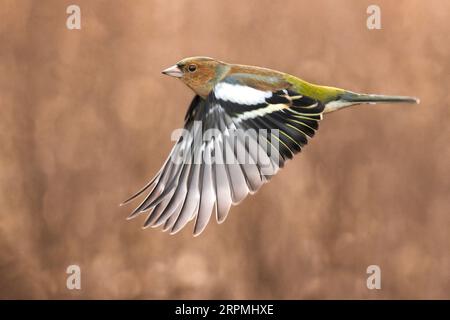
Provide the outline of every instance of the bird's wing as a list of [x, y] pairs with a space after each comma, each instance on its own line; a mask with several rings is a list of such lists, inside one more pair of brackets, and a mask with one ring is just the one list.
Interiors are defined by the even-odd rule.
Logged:
[[149, 214], [143, 226], [163, 226], [163, 230], [175, 233], [182, 229], [190, 220], [195, 219], [194, 234], [198, 235], [203, 231], [210, 219], [214, 208], [218, 223], [224, 222], [232, 204], [236, 204], [243, 200], [247, 195], [255, 192], [283, 166], [285, 161], [301, 150], [318, 128], [318, 122], [321, 118], [324, 107], [320, 102], [287, 89], [282, 89], [274, 91], [257, 89], [253, 87], [225, 82], [220, 82], [206, 99], [196, 96], [193, 100], [186, 115], [184, 133], [175, 144], [170, 155], [157, 175], [126, 203], [150, 189], [144, 200], [132, 213], [131, 218], [143, 212]]

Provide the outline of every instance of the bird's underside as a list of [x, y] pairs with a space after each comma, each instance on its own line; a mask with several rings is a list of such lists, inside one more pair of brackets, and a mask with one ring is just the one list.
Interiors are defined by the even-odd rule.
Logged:
[[129, 217], [131, 218], [143, 213], [148, 214], [143, 227], [155, 227], [162, 226], [164, 231], [175, 233], [182, 229], [190, 220], [195, 220], [194, 235], [201, 234], [214, 212], [219, 223], [224, 221], [232, 204], [236, 204], [243, 200], [247, 195], [255, 192], [290, 159], [303, 148], [314, 135], [326, 106], [319, 101], [289, 89], [282, 89], [275, 91], [264, 91], [223, 81], [205, 98], [196, 95], [189, 108], [185, 120], [184, 131], [174, 146], [169, 157], [155, 177], [141, 190], [124, 203], [128, 202], [145, 193], [145, 198]]

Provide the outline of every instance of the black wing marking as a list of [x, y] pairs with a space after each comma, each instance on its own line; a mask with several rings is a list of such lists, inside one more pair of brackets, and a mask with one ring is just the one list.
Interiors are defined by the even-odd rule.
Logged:
[[267, 98], [265, 104], [253, 105], [253, 110], [248, 110], [244, 108], [238, 113], [234, 107], [231, 112], [235, 121], [248, 128], [261, 129], [266, 129], [272, 131], [278, 129], [280, 133], [275, 137], [270, 138], [278, 140], [279, 150], [284, 160], [292, 158], [294, 154], [298, 153], [308, 142], [308, 138], [312, 138], [318, 128], [318, 123], [322, 118], [322, 114], [325, 106], [319, 101], [290, 90], [280, 90], [273, 93], [271, 97]]

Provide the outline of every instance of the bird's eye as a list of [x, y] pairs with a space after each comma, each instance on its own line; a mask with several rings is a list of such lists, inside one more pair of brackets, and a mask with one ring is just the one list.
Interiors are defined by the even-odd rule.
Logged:
[[197, 68], [198, 67], [194, 64], [190, 64], [188, 67], [188, 71], [191, 72], [195, 72]]

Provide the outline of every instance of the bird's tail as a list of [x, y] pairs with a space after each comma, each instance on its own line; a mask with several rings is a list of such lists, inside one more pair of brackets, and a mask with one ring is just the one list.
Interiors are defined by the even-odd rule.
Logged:
[[419, 99], [414, 97], [404, 96], [379, 95], [375, 94], [362, 94], [356, 93], [349, 91], [345, 91], [338, 99], [328, 102], [325, 106], [324, 113], [327, 113], [339, 110], [340, 109], [354, 105], [363, 104], [393, 103], [405, 103], [416, 104], [421, 103]]

